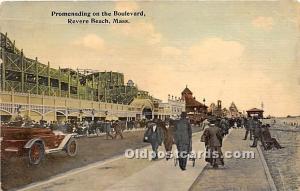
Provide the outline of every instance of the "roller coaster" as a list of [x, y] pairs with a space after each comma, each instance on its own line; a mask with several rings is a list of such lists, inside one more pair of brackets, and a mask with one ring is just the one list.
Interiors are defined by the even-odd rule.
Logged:
[[40, 62], [37, 57], [34, 59], [26, 57], [22, 49], [16, 48], [15, 41], [11, 41], [7, 36], [7, 34], [0, 33], [0, 43], [1, 79], [1, 91], [13, 91], [17, 92], [51, 96], [55, 96], [79, 99], [122, 104], [130, 104], [134, 98], [142, 98], [153, 99], [148, 93], [149, 92], [140, 90], [134, 85], [130, 83], [124, 84], [124, 74], [116, 72], [103, 72], [84, 69], [59, 68], [57, 69], [50, 67], [50, 63], [44, 64]]

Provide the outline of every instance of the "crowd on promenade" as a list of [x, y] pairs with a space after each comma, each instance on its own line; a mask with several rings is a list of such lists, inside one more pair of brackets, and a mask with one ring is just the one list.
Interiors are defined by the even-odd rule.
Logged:
[[[158, 147], [163, 143], [166, 151], [166, 160], [169, 160], [172, 153], [172, 147], [174, 143], [175, 144], [179, 155], [175, 157], [178, 158], [180, 170], [186, 170], [186, 165], [189, 158], [193, 160], [192, 149], [192, 128], [189, 119], [188, 120], [187, 115], [184, 111], [181, 115], [180, 119], [173, 120], [171, 119], [165, 121], [155, 120], [147, 124], [147, 129], [144, 135], [144, 141], [150, 143], [152, 147], [153, 153], [152, 160], [157, 160]], [[202, 121], [200, 125], [203, 131], [203, 135], [201, 137], [201, 141], [205, 142], [206, 150], [207, 154], [205, 160], [211, 164], [212, 166], [216, 168], [220, 165], [224, 165], [223, 156], [221, 149], [222, 145], [223, 138], [229, 133], [229, 128], [241, 128], [242, 121], [238, 118], [235, 119], [231, 118], [223, 118], [212, 116]]]
[[[127, 121], [115, 120], [111, 121], [107, 120], [85, 120], [81, 121], [75, 120], [70, 120], [62, 122], [53, 121], [49, 122], [41, 120], [38, 123], [25, 117], [18, 116], [7, 125], [18, 127], [27, 127], [48, 128], [52, 130], [58, 130], [67, 133], [74, 133], [85, 136], [94, 135], [106, 135], [106, 139], [115, 139], [119, 136], [123, 140], [123, 131], [126, 130], [140, 129], [142, 130], [146, 128], [143, 141], [151, 144], [154, 155], [153, 160], [157, 159], [157, 154], [158, 148], [163, 142], [166, 152], [166, 159], [168, 160], [172, 154], [172, 148], [175, 143], [178, 153], [179, 166], [184, 171], [186, 167], [187, 159], [190, 155], [192, 150], [192, 130], [190, 121], [184, 111], [179, 119], [171, 119], [161, 120], [157, 119], [149, 120], [145, 119], [141, 120], [133, 120]], [[207, 116], [200, 125], [203, 132], [200, 141], [205, 143], [206, 151], [206, 161], [216, 168], [220, 165], [224, 165], [223, 155], [221, 150], [224, 137], [229, 134], [230, 129], [244, 128], [245, 132], [244, 141], [248, 138], [253, 141], [251, 147], [256, 147], [259, 140], [266, 151], [273, 148], [279, 149], [283, 148], [276, 139], [272, 137], [269, 130], [270, 124], [263, 124], [261, 120], [256, 116], [252, 117], [238, 117], [232, 118], [213, 116]]]
[[[262, 120], [256, 116], [248, 117], [242, 117], [230, 118], [224, 117], [210, 116], [201, 122], [201, 127], [203, 131], [200, 141], [205, 143], [206, 151], [206, 155], [205, 160], [214, 168], [224, 164], [223, 154], [221, 149], [224, 137], [229, 134], [229, 130], [241, 128], [245, 129], [245, 135], [242, 140], [246, 140], [249, 137], [252, 142], [251, 147], [257, 147], [257, 145], [259, 140], [265, 150], [285, 148], [280, 145], [276, 139], [272, 137], [269, 130], [270, 126], [269, 124], [263, 124]], [[144, 135], [144, 142], [147, 142], [151, 144], [153, 152], [152, 160], [157, 160], [158, 147], [164, 143], [166, 154], [166, 160], [170, 159], [173, 144], [177, 146], [179, 165], [182, 170], [186, 169], [187, 160], [190, 156], [192, 149], [192, 134], [191, 125], [187, 117], [187, 114], [183, 112], [180, 119], [172, 120], [170, 119], [165, 121], [155, 120], [147, 124], [147, 129]]]

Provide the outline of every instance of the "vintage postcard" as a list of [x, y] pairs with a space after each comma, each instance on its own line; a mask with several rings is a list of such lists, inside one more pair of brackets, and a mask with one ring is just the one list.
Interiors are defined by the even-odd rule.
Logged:
[[300, 2], [295, 0], [163, 1], [5, 1], [0, 1], [0, 68], [1, 190], [54, 191], [109, 191], [113, 190], [136, 191], [172, 191], [292, 191], [300, 189]]

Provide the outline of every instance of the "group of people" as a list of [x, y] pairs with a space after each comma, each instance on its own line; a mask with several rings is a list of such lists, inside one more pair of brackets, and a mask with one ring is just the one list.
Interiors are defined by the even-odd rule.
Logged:
[[[153, 156], [152, 160], [158, 160], [157, 152], [158, 148], [163, 142], [165, 147], [166, 153], [166, 160], [170, 159], [172, 149], [172, 145], [175, 144], [177, 148], [178, 154], [179, 167], [183, 170], [186, 170], [186, 166], [189, 154], [191, 154], [192, 148], [192, 129], [188, 118], [186, 112], [182, 112], [180, 119], [174, 120], [169, 120], [165, 121], [155, 120], [147, 125], [147, 129], [144, 135], [144, 141], [150, 143], [152, 147], [153, 152]], [[223, 138], [225, 136], [228, 134], [229, 130], [232, 126], [228, 118], [210, 118], [212, 119], [207, 119], [202, 122], [204, 129], [203, 134], [200, 141], [205, 142], [206, 152], [206, 156], [205, 160], [211, 164], [215, 169], [220, 165], [224, 165], [223, 155], [221, 150]]]
[[[288, 125], [298, 127], [300, 127], [299, 123], [297, 122], [288, 122], [284, 121], [283, 123], [284, 125]], [[276, 120], [274, 120], [274, 125], [276, 122]]]
[[86, 136], [97, 134], [95, 135], [106, 134], [106, 139], [115, 139], [119, 136], [123, 140], [123, 133], [124, 129], [131, 130], [138, 128], [144, 128], [146, 121], [144, 120], [137, 121], [135, 120], [126, 121], [116, 120], [110, 121], [112, 120], [89, 120], [83, 119], [85, 120], [80, 121], [76, 119], [70, 119], [66, 121], [47, 121], [43, 120], [35, 121], [26, 116], [17, 115], [13, 120], [3, 123], [5, 125], [12, 127], [36, 128], [48, 128], [52, 130], [56, 130], [61, 131], [64, 133], [76, 133], [79, 135], [88, 135]]
[[243, 140], [247, 140], [248, 134], [250, 140], [253, 140], [251, 147], [257, 147], [257, 144], [259, 140], [262, 144], [265, 150], [269, 150], [273, 148], [279, 149], [283, 148], [285, 148], [281, 146], [276, 139], [272, 137], [270, 132], [269, 129], [270, 125], [268, 124], [262, 124], [262, 123], [258, 118], [257, 116], [252, 116], [254, 117], [249, 117], [245, 119], [245, 131], [246, 129], [245, 135]]
[[105, 133], [106, 137], [106, 139], [115, 139], [119, 136], [122, 140], [124, 138], [123, 135], [123, 131], [126, 129], [131, 130], [134, 128], [133, 121], [127, 121], [129, 122], [118, 120], [111, 121], [107, 120], [101, 121], [102, 120], [93, 121], [89, 121], [85, 120], [80, 122], [72, 120], [62, 123], [53, 123], [53, 125], [50, 124], [50, 128], [54, 130], [58, 128], [59, 129], [63, 131], [70, 132], [78, 133], [80, 135], [85, 135], [96, 134], [98, 135], [102, 133]]
[[182, 112], [180, 119], [163, 121], [159, 120], [154, 120], [147, 124], [147, 129], [144, 135], [144, 141], [150, 143], [152, 147], [153, 153], [152, 160], [158, 160], [158, 147], [164, 143], [165, 149], [167, 154], [165, 159], [169, 160], [171, 156], [172, 146], [174, 144], [176, 145], [178, 152], [179, 167], [183, 170], [186, 170], [187, 159], [187, 155], [189, 154], [192, 149], [192, 131], [190, 123], [187, 117], [186, 112]]
[[[222, 148], [222, 143], [225, 136], [229, 134], [229, 129], [245, 128], [245, 135], [243, 140], [247, 140], [248, 136], [253, 140], [251, 147], [256, 147], [259, 140], [265, 149], [275, 148], [279, 149], [283, 148], [276, 139], [271, 136], [269, 129], [270, 125], [264, 124], [256, 117], [239, 117], [235, 118], [219, 117], [206, 118], [202, 123], [203, 131], [200, 141], [205, 143], [206, 152], [205, 161], [209, 163], [214, 168], [218, 168], [221, 164], [223, 167], [224, 163]], [[157, 120], [152, 121], [147, 124], [147, 129], [144, 135], [144, 142], [147, 142], [151, 144], [153, 152], [152, 160], [157, 160], [158, 158], [157, 154], [159, 146], [163, 143], [166, 151], [166, 160], [170, 159], [173, 144], [175, 144], [177, 148], [178, 154], [179, 166], [182, 170], [186, 170], [188, 155], [192, 150], [192, 131], [190, 123], [185, 112], [183, 112], [180, 119], [163, 121]]]

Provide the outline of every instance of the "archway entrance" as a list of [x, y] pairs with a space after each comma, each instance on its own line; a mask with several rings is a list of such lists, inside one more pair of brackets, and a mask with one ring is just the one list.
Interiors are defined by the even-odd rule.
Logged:
[[142, 111], [143, 118], [150, 120], [152, 119], [152, 112], [151, 108], [144, 108]]
[[154, 106], [151, 100], [149, 99], [143, 99], [135, 98], [131, 104], [130, 105], [138, 109], [140, 112], [136, 114], [136, 119], [138, 120], [142, 119], [146, 119], [151, 120], [153, 117]]

